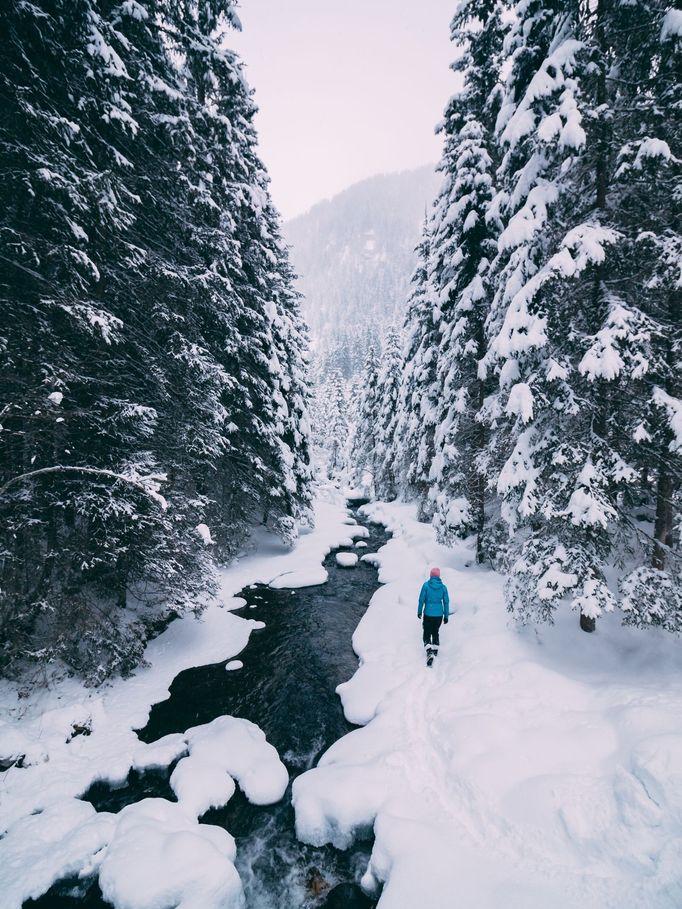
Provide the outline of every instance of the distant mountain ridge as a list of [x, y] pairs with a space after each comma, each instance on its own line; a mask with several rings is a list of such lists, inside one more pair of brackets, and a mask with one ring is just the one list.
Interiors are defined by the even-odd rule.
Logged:
[[378, 345], [388, 326], [397, 318], [401, 320], [415, 259], [414, 249], [419, 239], [421, 225], [441, 179], [431, 164], [414, 170], [372, 177], [355, 184], [331, 199], [322, 202], [284, 225], [284, 237], [291, 247], [292, 264], [299, 275], [298, 286], [304, 295], [303, 311], [310, 327], [318, 367], [323, 375], [337, 368], [347, 377], [354, 375], [362, 364], [370, 344]]

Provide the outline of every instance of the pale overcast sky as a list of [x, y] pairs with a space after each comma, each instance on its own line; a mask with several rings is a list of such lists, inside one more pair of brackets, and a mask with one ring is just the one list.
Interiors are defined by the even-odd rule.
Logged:
[[449, 68], [452, 57], [448, 26], [456, 5], [455, 0], [286, 0], [241, 0], [239, 12], [244, 32], [230, 35], [228, 44], [240, 53], [260, 111], [256, 118], [261, 156], [271, 176], [273, 199], [286, 219], [365, 177], [379, 173], [398, 171], [439, 160], [440, 142], [433, 132], [457, 80]]

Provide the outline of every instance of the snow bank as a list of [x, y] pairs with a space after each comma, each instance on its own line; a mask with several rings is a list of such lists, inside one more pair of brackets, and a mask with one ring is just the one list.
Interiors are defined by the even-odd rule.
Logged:
[[249, 800], [261, 806], [281, 800], [288, 783], [288, 772], [259, 728], [247, 720], [225, 716], [181, 734], [173, 734], [147, 746], [140, 746], [133, 763], [139, 769], [160, 766], [181, 757], [169, 780], [179, 802], [150, 798], [126, 807], [117, 815], [96, 812], [91, 804], [73, 798], [55, 801], [42, 812], [17, 820], [0, 841], [0, 888], [3, 909], [19, 909], [26, 899], [43, 894], [55, 881], [70, 876], [88, 876], [98, 872], [103, 897], [119, 909], [193, 909], [243, 907], [241, 884], [233, 863], [236, 855], [234, 840], [225, 830], [197, 822], [208, 809], [225, 805], [234, 794], [236, 780]]
[[328, 578], [328, 572], [320, 565], [312, 565], [312, 566], [285, 572], [279, 576], [270, 581], [269, 586], [274, 589], [294, 589], [320, 585], [325, 583]]
[[211, 807], [219, 807], [225, 804], [234, 793], [234, 785], [227, 785], [220, 776], [235, 779], [250, 802], [259, 805], [273, 804], [282, 798], [288, 784], [288, 773], [275, 748], [266, 741], [265, 734], [254, 724], [244, 719], [227, 716], [222, 716], [207, 724], [189, 729], [185, 734], [189, 755], [178, 763], [171, 778], [171, 784], [181, 805], [198, 817]]
[[114, 816], [103, 813], [98, 815], [89, 803], [71, 799], [62, 801], [56, 801], [42, 812], [20, 819], [0, 841], [0, 899], [3, 909], [20, 909], [24, 901], [42, 895], [56, 879], [94, 870], [97, 866], [95, 856], [108, 842], [114, 827]]
[[237, 909], [241, 909], [243, 902], [241, 882], [233, 863], [236, 856], [235, 840], [222, 828], [197, 823], [189, 818], [179, 806], [162, 799], [147, 799], [126, 807], [116, 817], [115, 831], [101, 863], [99, 881], [104, 899], [118, 909]]
[[[316, 504], [317, 529], [291, 549], [272, 536], [262, 536], [256, 554], [238, 560], [223, 572], [219, 601], [228, 607], [213, 604], [197, 619], [191, 615], [176, 620], [146, 648], [145, 659], [149, 666], [139, 668], [130, 680], [115, 679], [106, 689], [87, 689], [75, 679], [65, 679], [53, 688], [37, 690], [28, 698], [21, 697], [17, 684], [4, 680], [0, 681], [0, 760], [24, 757], [25, 768], [8, 770], [2, 778], [2, 800], [0, 804], [0, 833], [21, 817], [43, 809], [55, 801], [83, 794], [96, 779], [125, 780], [131, 767], [145, 767], [146, 755], [154, 755], [160, 744], [142, 745], [133, 731], [146, 725], [151, 705], [168, 698], [171, 681], [186, 668], [224, 661], [244, 650], [251, 632], [264, 625], [231, 614], [228, 610], [241, 608], [246, 603], [235, 595], [250, 584], [271, 582], [282, 587], [295, 586], [305, 572], [312, 576], [316, 566], [318, 582], [327, 576], [321, 564], [327, 554], [349, 535], [348, 514], [344, 500], [324, 489]], [[89, 727], [90, 735], [73, 735], [74, 727]], [[148, 766], [156, 765], [157, 757], [150, 757]], [[170, 739], [170, 751], [179, 743]]]
[[[6, 682], [0, 683], [0, 702], [5, 718], [27, 714], [9, 725], [20, 733], [28, 744], [32, 766], [21, 769], [12, 768], [3, 775], [3, 799], [0, 804], [0, 832], [22, 817], [45, 808], [56, 801], [80, 796], [97, 780], [124, 781], [131, 768], [158, 765], [160, 747], [179, 748], [177, 739], [163, 746], [142, 744], [133, 730], [146, 725], [151, 705], [167, 698], [172, 681], [178, 673], [190, 666], [219, 662], [243, 650], [255, 625], [213, 604], [197, 619], [189, 616], [174, 621], [163, 634], [151, 641], [145, 652], [148, 668], [140, 668], [132, 678], [114, 680], [108, 688], [97, 691], [87, 690], [75, 680], [65, 680], [52, 690], [37, 692], [28, 703], [19, 698], [15, 687]], [[71, 736], [73, 725], [82, 723], [86, 717], [89, 721], [90, 735]]]
[[[293, 796], [298, 834], [305, 842], [345, 846], [372, 826], [376, 837], [364, 884], [370, 890], [384, 881], [379, 909], [400, 909], [422, 905], [451, 909], [454, 903], [484, 909], [533, 909], [552, 905], [553, 909], [677, 909], [682, 903], [682, 659], [677, 640], [655, 631], [644, 633], [620, 626], [616, 617], [601, 618], [596, 634], [584, 635], [571, 613], [549, 628], [517, 630], [505, 612], [499, 575], [470, 565], [473, 553], [464, 544], [452, 550], [437, 545], [432, 527], [418, 522], [412, 506], [393, 503], [365, 506], [364, 511], [395, 534], [377, 556], [383, 586], [375, 595], [352, 640], [361, 663], [353, 678], [338, 688], [348, 720], [363, 725], [330, 747], [317, 766], [294, 781]], [[455, 613], [441, 633], [441, 652], [433, 669], [426, 669], [416, 608], [419, 588], [432, 564], [440, 565]]]
[[348, 552], [338, 552], [335, 557], [336, 562], [340, 567], [349, 568], [355, 567], [358, 562], [358, 557], [356, 553]]
[[348, 514], [344, 497], [329, 488], [322, 490], [315, 503], [315, 531], [300, 537], [293, 549], [286, 546], [272, 536], [256, 535], [258, 546], [257, 553], [232, 566], [223, 576], [223, 582], [220, 597], [227, 600], [249, 583], [264, 583], [275, 589], [292, 589], [322, 584], [326, 582], [328, 575], [322, 564], [326, 556], [334, 549], [342, 545], [352, 545], [352, 540], [366, 535], [366, 529], [348, 524]]
[[136, 769], [146, 769], [180, 759], [169, 780], [178, 800], [176, 804], [163, 799], [147, 799], [123, 809], [119, 814], [97, 813], [91, 804], [74, 798], [53, 801], [44, 811], [17, 820], [0, 840], [0, 888], [3, 909], [19, 909], [27, 898], [41, 896], [55, 881], [71, 876], [89, 876], [97, 872], [104, 898], [118, 909], [172, 909], [179, 907], [202, 909], [243, 907], [241, 884], [233, 863], [236, 852], [233, 838], [225, 830], [197, 822], [208, 809], [225, 805], [234, 794], [236, 780], [249, 800], [261, 806], [281, 800], [288, 783], [288, 772], [258, 726], [244, 719], [225, 716], [181, 734], [172, 734], [150, 745], [140, 745], [132, 760]]
[[228, 662], [225, 667], [226, 671], [236, 671], [242, 669], [244, 665], [242, 660], [233, 660]]

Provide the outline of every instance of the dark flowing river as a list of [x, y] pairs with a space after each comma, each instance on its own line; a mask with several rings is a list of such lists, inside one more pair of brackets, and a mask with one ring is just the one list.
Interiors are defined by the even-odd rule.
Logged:
[[[352, 569], [340, 568], [335, 561], [335, 549], [324, 562], [330, 577], [324, 585], [293, 590], [274, 590], [259, 584], [240, 592], [248, 604], [236, 614], [265, 622], [266, 627], [253, 632], [245, 650], [239, 656], [245, 667], [227, 673], [224, 662], [183, 671], [173, 681], [168, 699], [153, 706], [147, 725], [137, 733], [142, 741], [152, 742], [171, 732], [180, 732], [223, 715], [242, 716], [260, 726], [287, 766], [291, 779], [285, 798], [275, 806], [253, 807], [238, 790], [225, 808], [210, 811], [200, 820], [225, 827], [237, 839], [237, 867], [243, 881], [247, 909], [316, 909], [323, 906], [350, 909], [375, 905], [360, 892], [357, 882], [367, 863], [371, 843], [359, 843], [349, 851], [304, 846], [295, 837], [290, 784], [297, 775], [315, 765], [323, 751], [353, 728], [345, 719], [335, 687], [354, 673], [358, 662], [351, 645], [351, 637], [378, 585], [376, 569], [361, 561]], [[116, 788], [98, 782], [83, 796], [101, 811], [119, 811], [123, 806], [153, 795], [176, 800], [168, 784], [171, 768], [144, 774], [131, 772], [126, 785]], [[25, 909], [71, 909], [76, 906], [97, 909], [106, 907], [96, 882], [63, 881], [38, 900], [25, 903]], [[360, 555], [378, 550], [390, 537], [379, 525], [368, 524], [367, 548], [352, 548]], [[363, 524], [353, 506], [349, 513]]]

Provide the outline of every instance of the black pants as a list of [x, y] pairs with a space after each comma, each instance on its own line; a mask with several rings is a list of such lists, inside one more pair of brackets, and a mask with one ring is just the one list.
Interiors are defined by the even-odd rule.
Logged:
[[443, 620], [441, 616], [425, 616], [423, 618], [423, 639], [425, 647], [430, 646], [435, 647], [439, 647], [439, 629]]

